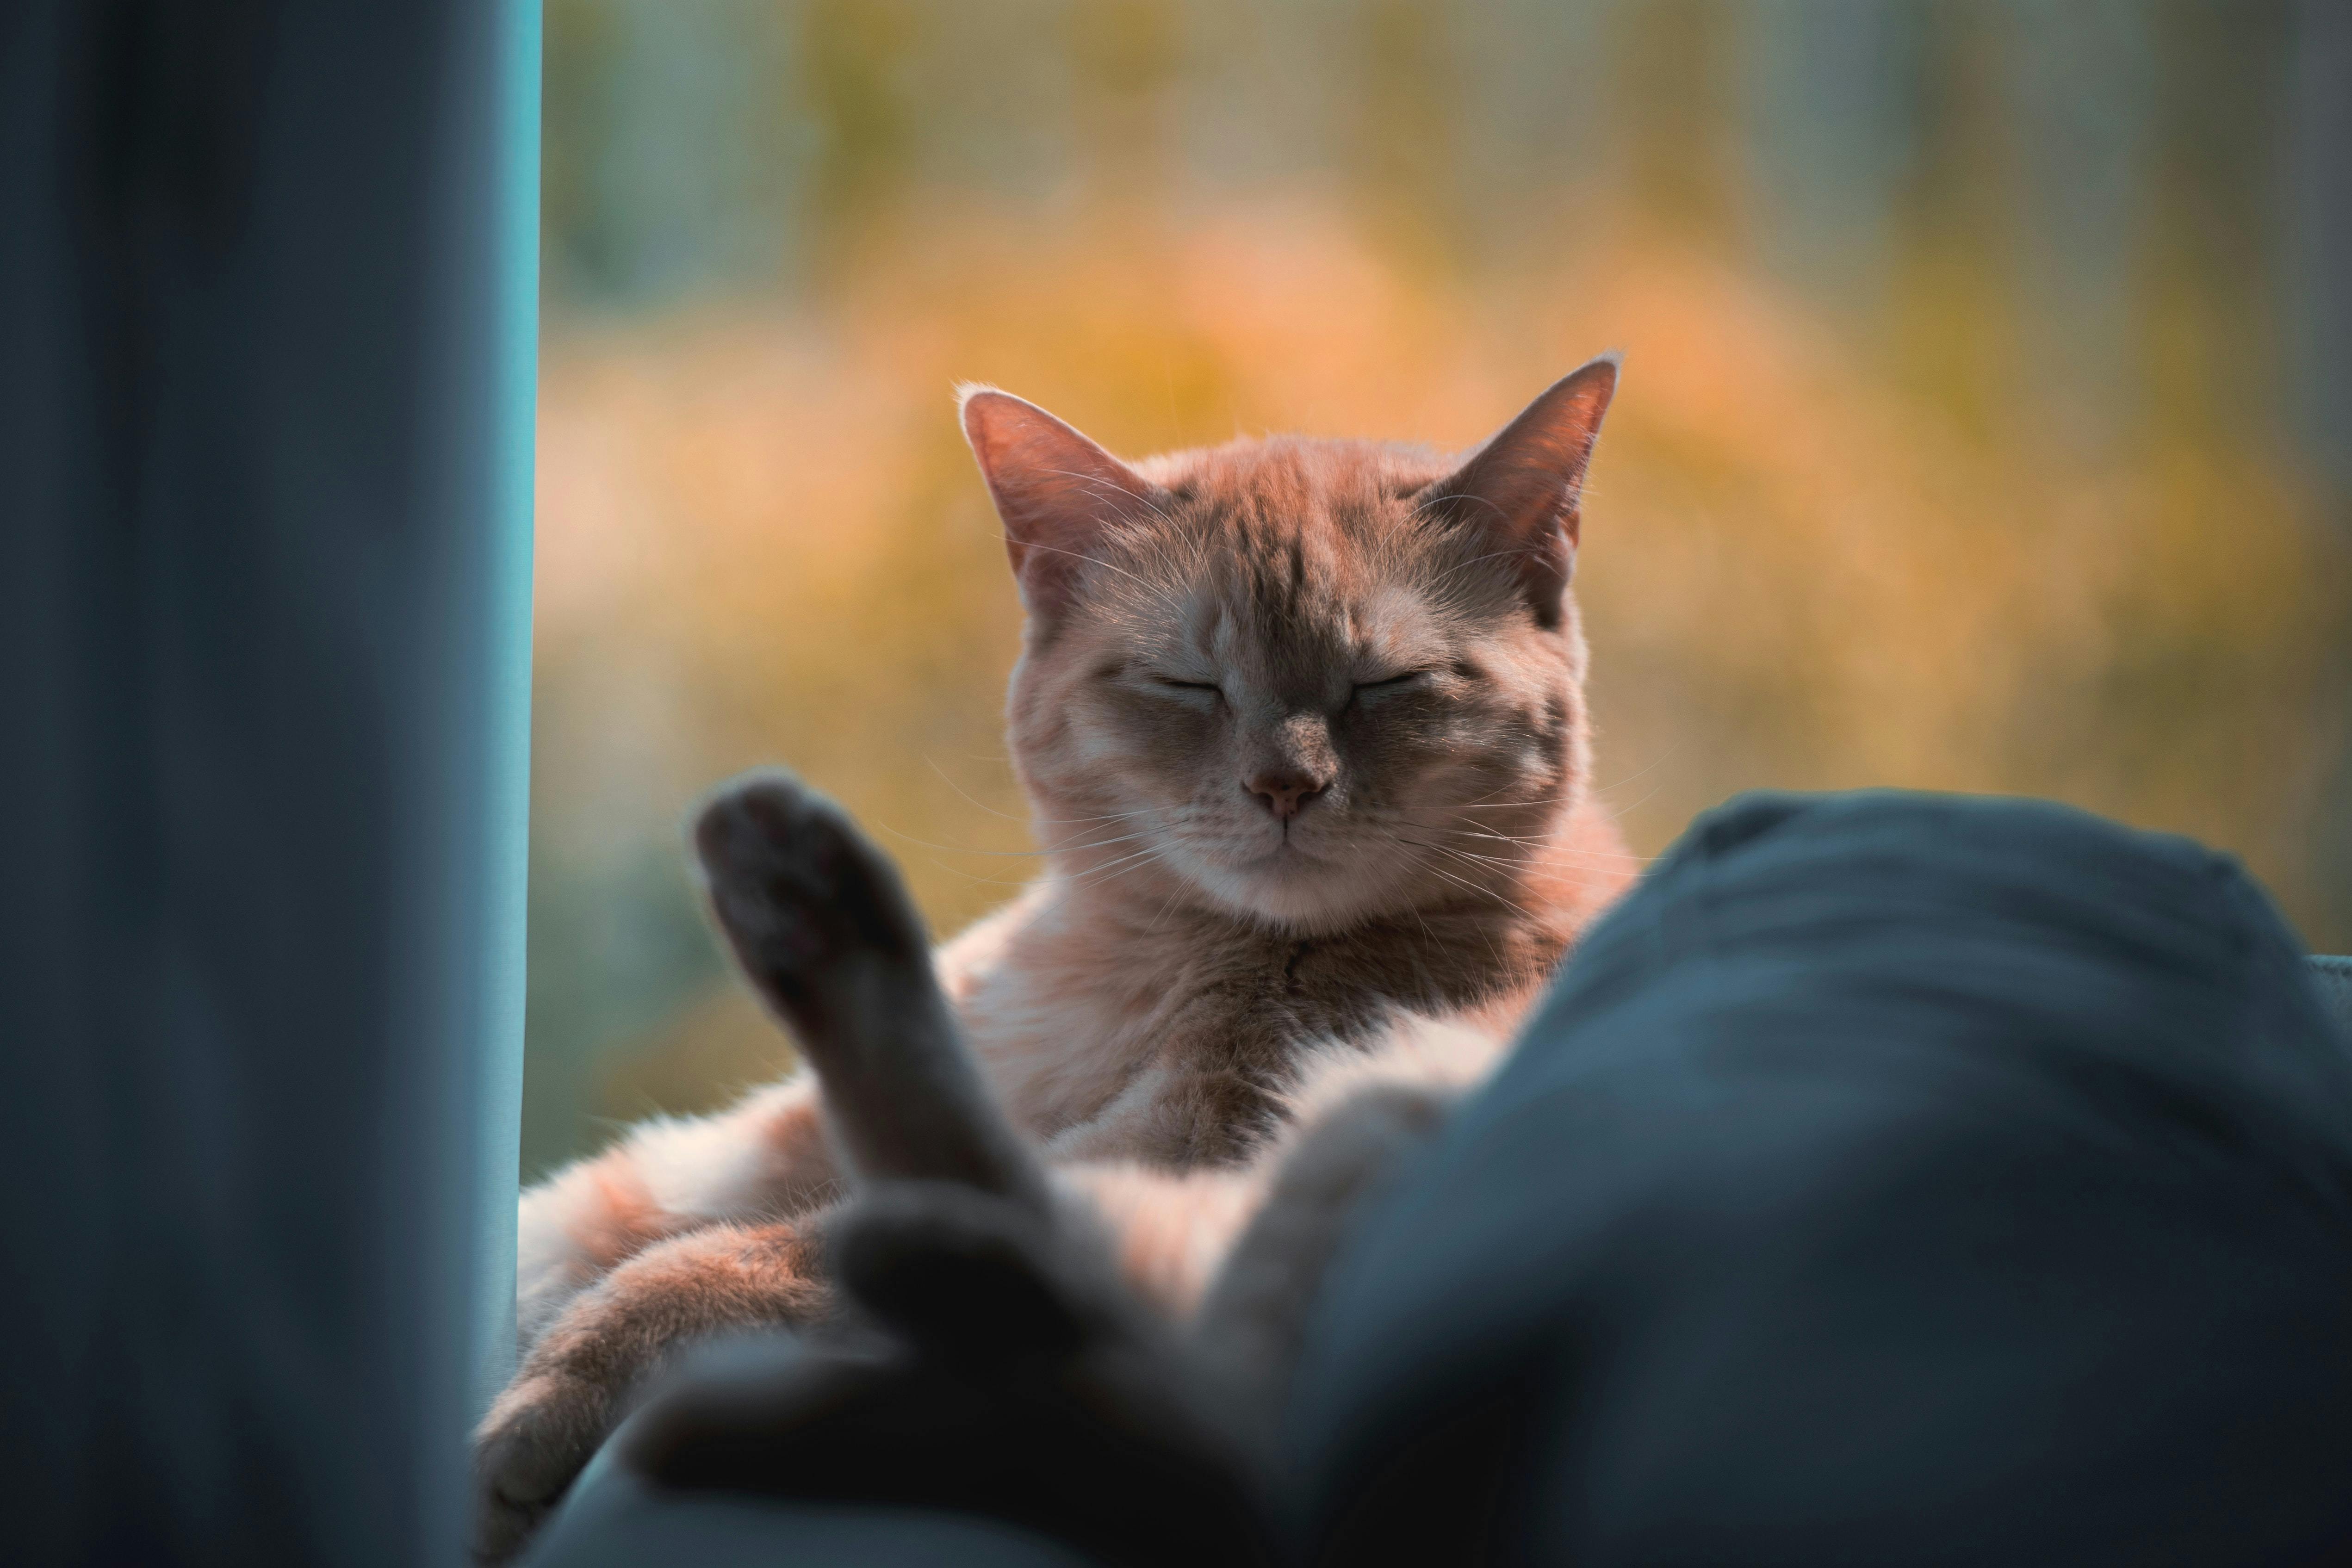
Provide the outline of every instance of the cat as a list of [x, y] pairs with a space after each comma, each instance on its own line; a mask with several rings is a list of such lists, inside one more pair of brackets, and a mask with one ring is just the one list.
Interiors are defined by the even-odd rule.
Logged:
[[[1304, 1295], [1379, 1156], [1485, 1072], [1580, 929], [1632, 879], [1634, 862], [1591, 791], [1584, 646], [1570, 588], [1585, 473], [1618, 373], [1607, 357], [1567, 375], [1465, 460], [1395, 444], [1276, 436], [1126, 464], [1044, 410], [989, 387], [964, 389], [960, 416], [999, 516], [1028, 622], [1007, 702], [1010, 746], [1045, 854], [1045, 873], [1014, 901], [933, 956], [936, 982], [862, 1001], [906, 1031], [959, 1028], [985, 1092], [1055, 1191], [1084, 1195], [1126, 1280], [1169, 1319], [1216, 1314], [1257, 1389], [1278, 1388]], [[971, 1142], [975, 1122], [880, 1097], [846, 1115], [839, 1085], [801, 1078], [762, 1090], [715, 1117], [654, 1122], [524, 1195], [518, 1255], [519, 1372], [477, 1433], [483, 1553], [511, 1551], [614, 1425], [629, 1390], [686, 1342], [748, 1325], [811, 1323], [830, 1310], [824, 1232], [871, 1143]]]

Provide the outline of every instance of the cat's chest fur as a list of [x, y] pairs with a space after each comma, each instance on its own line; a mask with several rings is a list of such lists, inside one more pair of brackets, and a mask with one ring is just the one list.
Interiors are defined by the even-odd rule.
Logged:
[[1398, 1009], [1442, 1015], [1475, 1009], [1537, 988], [1557, 962], [1568, 937], [1541, 922], [1486, 918], [1477, 911], [1431, 912], [1329, 936], [1298, 938], [1190, 915], [1105, 908], [1071, 899], [1048, 882], [940, 951], [939, 967], [972, 1043], [1016, 1122], [1045, 1140], [1098, 1115], [1150, 1075], [1205, 1077], [1272, 1090], [1285, 1082], [1303, 1048], [1316, 1041], [1360, 1040]]

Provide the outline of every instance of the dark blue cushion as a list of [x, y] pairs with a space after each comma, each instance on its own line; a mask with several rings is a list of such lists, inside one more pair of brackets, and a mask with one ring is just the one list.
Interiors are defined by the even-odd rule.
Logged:
[[2341, 1029], [2352, 1035], [2352, 956], [2315, 956], [2309, 960], [2319, 992]]
[[1748, 796], [1702, 820], [1580, 949], [1513, 1061], [1361, 1229], [1325, 1291], [1286, 1434], [1303, 1545], [1323, 1561], [1640, 1563], [2288, 1563], [2352, 1545], [2352, 1058], [2283, 923], [2231, 861], [2048, 804], [1873, 793], [1825, 798]]
[[1088, 1568], [1089, 1560], [1073, 1550], [1008, 1524], [962, 1514], [846, 1504], [830, 1505], [709, 1491], [666, 1491], [614, 1460], [609, 1445], [528, 1553], [523, 1568], [654, 1568], [670, 1563], [709, 1568]]

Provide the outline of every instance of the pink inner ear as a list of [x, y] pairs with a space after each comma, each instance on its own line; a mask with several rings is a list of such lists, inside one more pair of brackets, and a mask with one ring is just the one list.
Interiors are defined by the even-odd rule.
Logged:
[[1119, 523], [1151, 515], [1167, 504], [1165, 494], [1077, 431], [1037, 406], [992, 388], [968, 391], [962, 402], [962, 424], [1004, 528], [1009, 559], [1025, 604], [1033, 615], [1049, 617], [1066, 610], [1080, 574], [1108, 531]]
[[1614, 358], [1602, 358], [1587, 363], [1552, 385], [1478, 450], [1447, 483], [1445, 492], [1460, 496], [1465, 505], [1486, 512], [1490, 524], [1527, 538], [1556, 524], [1566, 526], [1573, 538], [1577, 502], [1600, 428], [1613, 393], [1618, 373]]
[[1429, 502], [1465, 526], [1487, 535], [1497, 551], [1511, 552], [1519, 566], [1530, 602], [1547, 625], [1556, 619], [1572, 567], [1579, 529], [1579, 499], [1592, 451], [1617, 382], [1618, 363], [1612, 355], [1590, 361], [1545, 391], [1449, 477], [1429, 490]]

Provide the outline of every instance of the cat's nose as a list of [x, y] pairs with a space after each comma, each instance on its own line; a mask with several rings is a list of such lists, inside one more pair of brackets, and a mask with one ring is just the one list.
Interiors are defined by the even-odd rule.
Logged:
[[1274, 768], [1258, 773], [1244, 781], [1247, 790], [1279, 821], [1286, 821], [1297, 815], [1310, 800], [1323, 792], [1327, 785], [1297, 769]]

